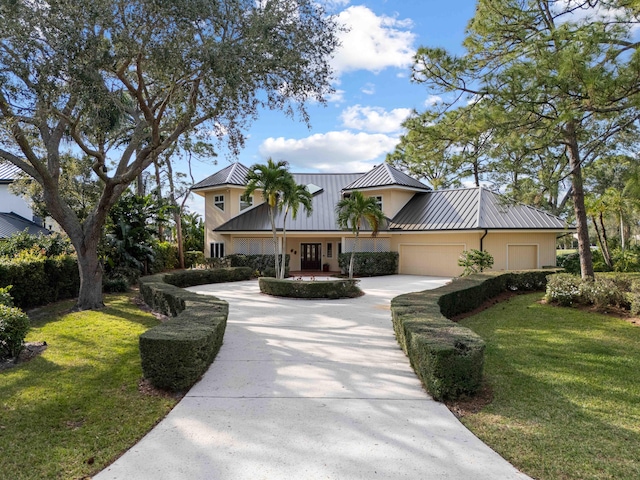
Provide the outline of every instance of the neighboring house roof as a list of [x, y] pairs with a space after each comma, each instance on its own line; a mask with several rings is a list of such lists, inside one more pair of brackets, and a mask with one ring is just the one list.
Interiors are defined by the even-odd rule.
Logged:
[[344, 186], [342, 190], [354, 190], [393, 186], [407, 187], [411, 189], [416, 189], [424, 191], [429, 191], [432, 189], [417, 180], [394, 168], [385, 163], [377, 166], [348, 185]]
[[50, 231], [23, 217], [13, 212], [9, 213], [0, 213], [0, 238], [6, 238], [14, 234], [27, 230], [29, 234], [37, 234], [42, 233], [46, 235], [50, 234]]
[[[363, 175], [361, 173], [349, 174], [324, 174], [305, 173], [301, 174], [293, 174], [296, 183], [303, 185], [315, 184], [323, 189], [312, 197], [313, 213], [309, 218], [302, 207], [298, 212], [297, 217], [294, 221], [290, 213], [287, 218], [287, 231], [339, 231], [336, 218], [335, 206], [341, 197], [343, 186], [352, 182]], [[247, 210], [215, 229], [220, 232], [231, 231], [271, 231], [267, 204], [264, 203]], [[276, 228], [282, 229], [284, 212], [278, 212], [276, 216]]]
[[508, 203], [506, 198], [481, 187], [435, 191], [423, 194], [416, 194], [393, 219], [388, 227], [392, 230], [414, 231], [489, 229], [536, 229], [559, 230], [566, 228], [564, 221], [560, 218], [543, 211], [527, 205]]
[[18, 178], [23, 171], [13, 164], [8, 162], [2, 162], [0, 165], [0, 184], [6, 184], [11, 183]]
[[192, 190], [207, 188], [225, 185], [231, 185], [246, 186], [246, 176], [249, 170], [247, 167], [240, 163], [234, 163], [201, 181], [193, 186]]

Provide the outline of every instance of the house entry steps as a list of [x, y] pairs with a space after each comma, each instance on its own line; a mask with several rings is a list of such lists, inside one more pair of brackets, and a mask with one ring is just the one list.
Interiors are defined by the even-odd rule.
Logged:
[[188, 290], [215, 296], [228, 302], [230, 307], [223, 347], [209, 370], [162, 422], [113, 464], [93, 478], [100, 480], [134, 478], [138, 480], [187, 479], [246, 480], [325, 479], [348, 480], [416, 478], [445, 479], [529, 479], [470, 433], [443, 404], [434, 401], [425, 392], [394, 337], [389, 307], [391, 299], [401, 294], [439, 287], [447, 282], [447, 278], [397, 275], [362, 279], [360, 285], [366, 295], [353, 299], [315, 301], [277, 298], [259, 294], [258, 280], [192, 287]]

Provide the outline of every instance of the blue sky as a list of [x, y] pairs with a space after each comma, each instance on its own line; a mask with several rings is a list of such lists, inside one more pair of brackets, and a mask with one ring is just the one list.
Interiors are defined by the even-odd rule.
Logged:
[[[301, 121], [288, 118], [279, 112], [264, 111], [247, 132], [246, 146], [237, 157], [231, 157], [224, 150], [220, 151], [217, 161], [194, 161], [193, 174], [197, 182], [234, 161], [239, 161], [248, 166], [264, 162], [268, 158], [289, 161], [292, 172], [360, 172], [384, 161], [386, 154], [393, 150], [402, 132], [401, 123], [414, 108], [421, 112], [432, 99], [424, 87], [410, 82], [411, 58], [419, 46], [439, 46], [455, 52], [460, 51], [466, 25], [474, 14], [475, 2], [471, 0], [408, 0], [396, 1], [374, 0], [369, 1], [325, 0], [329, 8], [350, 30], [341, 38], [342, 46], [333, 60], [333, 65], [336, 72], [335, 94], [329, 97], [327, 106], [309, 105], [310, 129]], [[197, 196], [189, 202], [190, 210], [202, 213], [204, 205], [201, 197]]]

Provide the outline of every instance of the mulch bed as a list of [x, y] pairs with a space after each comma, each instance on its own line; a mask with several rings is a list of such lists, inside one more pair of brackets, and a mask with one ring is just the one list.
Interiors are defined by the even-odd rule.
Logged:
[[8, 369], [13, 367], [18, 364], [27, 362], [31, 360], [46, 350], [48, 344], [44, 341], [40, 342], [26, 342], [23, 349], [16, 359], [10, 359], [0, 360], [0, 371]]

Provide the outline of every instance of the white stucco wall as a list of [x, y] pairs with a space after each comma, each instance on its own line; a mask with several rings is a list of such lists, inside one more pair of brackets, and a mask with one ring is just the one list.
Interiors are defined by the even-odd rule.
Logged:
[[25, 200], [20, 197], [15, 195], [9, 191], [9, 185], [4, 184], [0, 186], [0, 212], [4, 212], [6, 213], [13, 212], [20, 215], [28, 220], [32, 220], [33, 214], [31, 209]]

